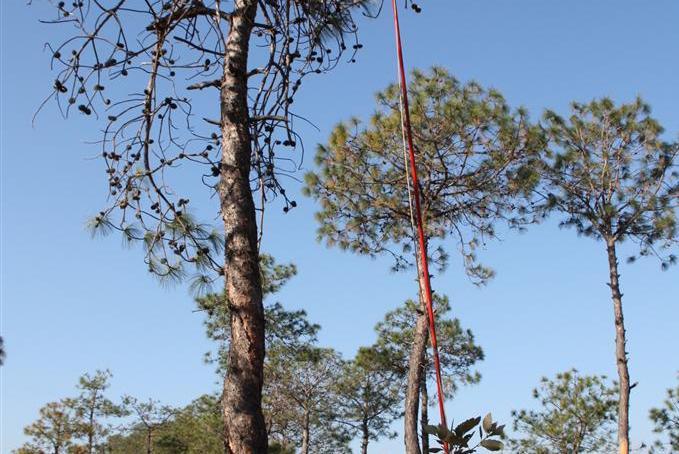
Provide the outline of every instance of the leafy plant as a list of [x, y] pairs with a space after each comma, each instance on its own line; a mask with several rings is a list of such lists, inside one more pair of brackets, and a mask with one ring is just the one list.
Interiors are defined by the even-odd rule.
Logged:
[[[450, 454], [466, 454], [475, 453], [481, 446], [489, 451], [498, 451], [502, 450], [504, 446], [502, 442], [495, 437], [504, 438], [504, 425], [500, 425], [492, 420], [492, 414], [488, 413], [482, 420], [481, 416], [468, 419], [457, 425], [449, 429], [442, 425], [427, 425], [423, 427], [424, 432], [435, 436], [441, 447], [430, 448], [428, 452], [435, 453], [444, 451]], [[472, 440], [477, 432], [477, 426], [479, 441], [475, 444], [470, 444]]]

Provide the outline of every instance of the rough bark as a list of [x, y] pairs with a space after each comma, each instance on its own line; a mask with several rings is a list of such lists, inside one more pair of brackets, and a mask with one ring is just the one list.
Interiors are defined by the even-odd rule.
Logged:
[[616, 346], [615, 351], [620, 390], [618, 410], [618, 438], [619, 454], [629, 454], [629, 409], [630, 383], [628, 365], [628, 360], [626, 350], [626, 336], [622, 306], [622, 295], [620, 291], [618, 267], [615, 240], [610, 238], [607, 241], [607, 248], [610, 278], [609, 284], [611, 291], [613, 303], [616, 337], [615, 336]]
[[423, 367], [428, 336], [428, 321], [425, 306], [423, 275], [419, 273], [419, 278], [421, 311], [418, 315], [415, 327], [413, 343], [410, 353], [409, 359], [404, 412], [404, 437], [406, 454], [421, 454], [420, 447], [420, 439], [418, 435], [418, 421], [419, 407], [420, 385], [423, 379]]
[[369, 435], [368, 420], [363, 420], [361, 428], [362, 432], [361, 447], [361, 453], [363, 454], [368, 454]]
[[[421, 422], [420, 427], [423, 428], [429, 424], [428, 415], [428, 394], [426, 374], [426, 368], [423, 373], [423, 377], [421, 383]], [[425, 454], [429, 453], [429, 435], [422, 429], [422, 453]], [[426, 360], [426, 353], [425, 355], [425, 362]]]
[[301, 454], [309, 454], [310, 444], [310, 429], [309, 414], [307, 410], [305, 410], [303, 422], [302, 443], [301, 450]]
[[226, 239], [226, 264], [225, 268], [226, 286], [230, 312], [231, 339], [228, 357], [227, 374], [224, 383], [223, 403], [225, 430], [225, 449], [227, 453], [267, 453], [267, 433], [261, 405], [265, 348], [264, 339], [264, 316], [257, 244], [256, 213], [249, 182], [250, 166], [252, 154], [247, 97], [247, 68], [249, 43], [257, 8], [256, 0], [236, 0], [231, 18], [231, 26], [227, 39], [222, 81], [220, 89], [222, 142], [222, 166], [219, 192]]

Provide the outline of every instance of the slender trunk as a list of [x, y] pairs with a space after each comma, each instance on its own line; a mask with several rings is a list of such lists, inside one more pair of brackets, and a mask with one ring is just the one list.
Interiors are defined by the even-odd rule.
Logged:
[[369, 438], [369, 431], [367, 419], [362, 422], [362, 431], [361, 452], [363, 454], [367, 454], [368, 450]]
[[257, 0], [235, 0], [227, 39], [221, 90], [222, 166], [219, 193], [226, 238], [226, 264], [225, 268], [226, 290], [230, 312], [231, 339], [229, 348], [227, 372], [224, 384], [223, 402], [225, 431], [225, 449], [228, 454], [267, 453], [266, 427], [261, 405], [265, 348], [264, 339], [264, 317], [258, 253], [255, 208], [249, 183], [250, 166], [252, 154], [247, 97], [247, 68], [249, 43], [257, 8]]
[[616, 337], [616, 359], [619, 381], [620, 392], [618, 410], [618, 438], [619, 454], [629, 454], [629, 409], [630, 387], [628, 364], [628, 360], [626, 350], [626, 336], [622, 306], [622, 295], [620, 291], [619, 281], [618, 264], [616, 253], [616, 247], [614, 239], [607, 239], [607, 248], [610, 277], [609, 285], [611, 290], [614, 310]]
[[148, 429], [150, 430], [147, 430], [146, 449], [147, 454], [152, 454], [153, 450], [152, 445], [152, 430]]
[[425, 357], [425, 363], [423, 367], [423, 377], [421, 383], [421, 424], [420, 426], [422, 429], [422, 454], [426, 454], [429, 453], [429, 436], [423, 429], [427, 425], [429, 424], [428, 415], [428, 394], [426, 374], [427, 374], [426, 365], [426, 354]]
[[88, 430], [88, 453], [93, 454], [94, 440], [94, 429], [95, 431], [94, 422], [94, 407], [96, 400], [96, 392], [95, 392], [93, 400], [90, 407], [88, 418], [89, 425]]
[[310, 430], [309, 415], [308, 410], [305, 410], [303, 422], [302, 444], [301, 449], [301, 454], [309, 454], [310, 444]]
[[424, 304], [425, 298], [423, 292], [424, 286], [422, 273], [419, 271], [420, 303], [420, 307], [421, 311], [418, 315], [415, 327], [413, 343], [410, 353], [409, 359], [405, 401], [404, 416], [404, 435], [406, 454], [421, 454], [420, 449], [420, 440], [418, 434], [418, 423], [419, 405], [420, 385], [423, 379], [423, 367], [428, 336], [428, 321], [426, 311]]
[[575, 441], [571, 452], [574, 454], [579, 454], [580, 452], [580, 445], [582, 440], [579, 436], [578, 439]]

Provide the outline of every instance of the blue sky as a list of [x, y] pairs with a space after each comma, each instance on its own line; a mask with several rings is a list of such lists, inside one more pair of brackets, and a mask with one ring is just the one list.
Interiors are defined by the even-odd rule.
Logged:
[[[43, 45], [55, 31], [36, 21], [46, 11], [42, 0], [29, 8], [24, 1], [2, 0], [2, 120], [1, 129], [2, 241], [1, 330], [8, 352], [6, 365], [0, 369], [2, 422], [0, 432], [0, 452], [7, 453], [25, 440], [20, 429], [34, 419], [41, 404], [71, 394], [80, 373], [108, 367], [114, 374], [111, 397], [127, 393], [180, 405], [216, 387], [212, 368], [202, 364], [202, 353], [210, 347], [203, 334], [201, 320], [185, 287], [163, 288], [147, 275], [139, 249], [124, 250], [116, 237], [92, 241], [84, 229], [85, 219], [105, 203], [105, 185], [100, 161], [89, 159], [98, 152], [85, 141], [97, 138], [95, 125], [76, 116], [65, 122], [51, 106], [31, 125], [31, 117], [53, 82]], [[586, 0], [430, 0], [421, 2], [423, 14], [402, 13], [407, 68], [442, 65], [463, 81], [474, 80], [502, 91], [513, 106], [525, 105], [535, 117], [548, 107], [564, 113], [572, 100], [585, 101], [605, 95], [624, 102], [642, 94], [672, 139], [679, 134], [679, 5], [676, 1]], [[612, 315], [603, 245], [547, 222], [522, 235], [507, 233], [501, 242], [490, 243], [481, 256], [498, 274], [486, 288], [473, 287], [456, 264], [432, 282], [437, 291], [450, 295], [454, 314], [473, 331], [488, 356], [479, 369], [484, 377], [478, 386], [464, 388], [446, 409], [455, 420], [491, 410], [499, 421], [510, 422], [509, 411], [532, 405], [530, 392], [540, 378], [575, 366], [584, 373], [615, 375]], [[300, 207], [285, 216], [276, 204], [269, 211], [263, 248], [283, 262], [296, 262], [300, 274], [276, 297], [289, 308], [306, 308], [312, 321], [322, 324], [321, 341], [349, 356], [374, 340], [373, 324], [417, 290], [412, 275], [389, 273], [389, 263], [328, 249], [315, 241], [314, 203], [298, 196]], [[657, 262], [646, 260], [621, 267], [632, 380], [640, 383], [632, 392], [632, 446], [653, 439], [647, 410], [661, 401], [666, 388], [677, 382], [679, 334], [679, 267], [662, 273]], [[336, 122], [353, 115], [364, 116], [373, 112], [373, 94], [396, 78], [389, 9], [378, 20], [361, 20], [363, 51], [356, 65], [343, 65], [330, 74], [308, 80], [294, 103], [299, 111], [313, 120], [320, 130], [304, 129], [308, 170], [312, 166], [311, 151]], [[400, 453], [400, 440], [375, 444], [374, 453]]]

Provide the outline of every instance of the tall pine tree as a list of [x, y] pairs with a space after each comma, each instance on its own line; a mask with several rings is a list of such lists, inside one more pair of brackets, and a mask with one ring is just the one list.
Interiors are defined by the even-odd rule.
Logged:
[[661, 258], [663, 270], [677, 260], [667, 249], [677, 237], [677, 204], [679, 200], [679, 174], [677, 170], [678, 146], [665, 143], [661, 140], [662, 127], [650, 115], [650, 107], [640, 99], [628, 104], [616, 105], [609, 99], [605, 98], [585, 104], [573, 103], [571, 115], [566, 119], [551, 111], [546, 112], [543, 121], [551, 143], [550, 151], [546, 156], [542, 170], [544, 186], [540, 192], [544, 198], [543, 208], [547, 214], [553, 211], [562, 214], [562, 226], [575, 228], [578, 233], [601, 241], [607, 254], [609, 275], [609, 285], [613, 304], [615, 335], [615, 353], [620, 389], [618, 412], [618, 442], [620, 454], [629, 454], [629, 413], [631, 384], [629, 375], [626, 332], [623, 313], [617, 246], [626, 241], [637, 243], [641, 255], [653, 255]]
[[[58, 101], [62, 114], [74, 113], [99, 119], [102, 136], [97, 140], [105, 169], [105, 184], [110, 203], [91, 221], [95, 231], [119, 230], [127, 240], [143, 240], [146, 250], [145, 260], [149, 271], [167, 280], [180, 279], [191, 269], [199, 283], [222, 283], [231, 309], [228, 371], [224, 379], [225, 446], [228, 453], [261, 453], [267, 450], [266, 427], [261, 405], [265, 348], [265, 323], [259, 267], [258, 211], [262, 213], [266, 201], [280, 195], [287, 210], [296, 203], [287, 197], [280, 181], [281, 163], [299, 159], [300, 139], [294, 128], [295, 116], [292, 104], [305, 76], [332, 70], [347, 52], [353, 56], [359, 48], [353, 15], [368, 3], [362, 0], [293, 1], [221, 0], [104, 0], [98, 1], [54, 2], [49, 24], [62, 24], [70, 35], [58, 44], [49, 44], [55, 77], [49, 98]], [[214, 194], [222, 226], [215, 232], [190, 218], [190, 194], [207, 202]]]
[[[536, 181], [531, 165], [535, 155], [543, 145], [541, 131], [529, 122], [525, 111], [511, 109], [497, 91], [484, 89], [475, 83], [462, 84], [441, 68], [433, 68], [429, 73], [414, 71], [408, 89], [411, 102], [411, 118], [420, 176], [423, 220], [429, 244], [426, 253], [440, 265], [445, 265], [448, 247], [457, 247], [469, 276], [480, 283], [491, 277], [493, 272], [478, 263], [475, 251], [495, 234], [495, 225], [499, 220], [518, 225], [522, 220], [517, 196], [530, 189]], [[377, 95], [378, 110], [367, 124], [354, 119], [336, 126], [327, 145], [319, 147], [316, 156], [317, 171], [307, 174], [305, 192], [320, 202], [318, 237], [330, 245], [371, 256], [386, 254], [394, 258], [394, 267], [401, 270], [413, 261], [413, 236], [409, 203], [409, 189], [406, 183], [400, 108], [400, 92], [398, 86], [392, 85]], [[410, 355], [405, 411], [405, 437], [407, 454], [420, 453], [417, 431], [419, 395], [427, 338], [427, 316], [421, 311], [417, 318], [415, 339]], [[421, 290], [423, 276], [418, 276]], [[420, 305], [425, 300], [420, 291]]]

